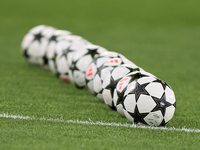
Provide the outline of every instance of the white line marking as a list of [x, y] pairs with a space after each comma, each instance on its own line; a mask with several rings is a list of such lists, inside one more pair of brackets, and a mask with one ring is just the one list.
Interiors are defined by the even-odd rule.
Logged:
[[132, 124], [124, 123], [125, 124], [120, 123], [116, 123], [112, 122], [113, 123], [106, 123], [101, 121], [93, 122], [90, 118], [89, 121], [72, 120], [65, 120], [61, 117], [62, 118], [47, 118], [43, 117], [39, 118], [27, 116], [17, 115], [10, 115], [7, 113], [3, 113], [5, 114], [0, 114], [0, 118], [8, 118], [15, 119], [32, 120], [40, 120], [56, 122], [74, 123], [81, 124], [97, 125], [106, 126], [118, 126], [122, 127], [137, 128], [147, 129], [154, 130], [158, 130], [175, 131], [180, 131], [187, 132], [200, 133], [200, 129], [193, 129], [182, 127], [184, 128], [167, 127], [156, 127], [144, 126], [140, 126]]

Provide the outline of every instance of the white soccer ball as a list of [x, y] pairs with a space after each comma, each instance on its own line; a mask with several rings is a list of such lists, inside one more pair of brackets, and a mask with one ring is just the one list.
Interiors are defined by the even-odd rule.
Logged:
[[[69, 74], [68, 76], [69, 69], [67, 59], [67, 54], [70, 44], [70, 42], [65, 40], [61, 40], [63, 41], [59, 41], [56, 45], [55, 52], [56, 55], [55, 55], [54, 59], [52, 59], [53, 64], [51, 68], [54, 68], [55, 69], [55, 73], [57, 77], [61, 78], [64, 82], [68, 83], [69, 81]], [[58, 53], [56, 53], [57, 50]], [[50, 64], [49, 65], [50, 67]]]
[[120, 65], [125, 64], [130, 64], [134, 65], [134, 63], [130, 61], [122, 55], [120, 55], [122, 54], [118, 55], [118, 57], [110, 59], [109, 59], [99, 67], [97, 69], [96, 73], [94, 74], [93, 83], [93, 87], [94, 93], [100, 101], [104, 102], [103, 95], [102, 96], [103, 89], [102, 85], [105, 79], [109, 74], [112, 69]]
[[73, 57], [70, 67], [69, 72], [69, 77], [71, 82], [74, 83], [77, 88], [84, 88], [86, 85], [86, 80], [85, 78], [87, 69], [89, 65], [93, 60], [94, 58], [98, 56], [102, 53], [108, 50], [106, 50], [106, 49], [97, 45], [90, 44], [86, 46], [85, 47], [85, 48], [81, 50], [76, 52]]
[[64, 81], [68, 83], [69, 81], [69, 68], [70, 68], [73, 56], [74, 55], [76, 51], [81, 51], [85, 46], [91, 44], [88, 41], [84, 40], [80, 40], [74, 41], [72, 40], [70, 45], [67, 49], [63, 50], [63, 52], [58, 54], [57, 57], [56, 61], [57, 71], [57, 76], [61, 78]]
[[89, 66], [86, 72], [86, 81], [87, 87], [90, 92], [94, 94], [93, 81], [94, 77], [96, 73], [99, 69], [100, 68], [102, 67], [103, 63], [104, 63], [109, 59], [116, 58], [125, 57], [120, 54], [116, 52], [111, 51], [107, 51], [105, 52], [104, 52], [97, 57], [93, 59], [93, 60]]
[[[67, 36], [68, 36], [72, 33], [71, 32], [64, 30], [55, 30], [51, 36], [49, 37], [45, 50], [45, 54], [44, 58], [45, 60], [44, 64], [46, 68], [50, 62], [49, 68], [50, 67], [49, 69], [54, 72], [55, 69], [52, 70], [51, 66], [51, 63], [54, 63], [50, 61], [55, 61], [53, 60], [54, 56], [54, 52], [56, 48], [56, 44], [61, 40]], [[65, 47], [67, 46], [61, 45]], [[68, 43], [67, 47], [69, 45]]]
[[136, 124], [139, 124], [137, 123], [153, 126], [165, 126], [172, 118], [174, 114], [176, 106], [176, 102], [175, 95], [173, 91], [169, 85], [163, 81], [157, 78], [151, 76], [149, 77], [143, 77], [135, 80], [128, 85], [130, 89], [124, 93], [123, 99], [123, 110], [125, 115], [128, 120]]
[[48, 40], [52, 35], [53, 33], [56, 29], [52, 27], [44, 25], [40, 25], [31, 29], [24, 37], [21, 44], [21, 50], [23, 55], [25, 59], [29, 64], [40, 65], [44, 65], [46, 62], [45, 56], [45, 52], [48, 41]]
[[69, 66], [70, 66], [73, 55], [75, 52], [85, 48], [84, 47], [90, 42], [87, 42], [86, 40], [79, 36], [75, 35], [68, 35], [60, 37], [53, 47], [49, 48], [47, 53], [48, 63], [49, 69], [58, 77], [62, 79], [63, 81], [68, 82], [69, 82], [68, 72], [69, 70]]
[[53, 44], [49, 44], [49, 46], [47, 50], [46, 56], [48, 60], [48, 66], [51, 71], [56, 74], [57, 74], [57, 67], [56, 63], [57, 57], [58, 55], [62, 55], [62, 53], [66, 53], [67, 49], [69, 48], [71, 44], [71, 40], [66, 37], [70, 36], [72, 35], [65, 35], [67, 36], [63, 36], [59, 38], [59, 36], [56, 40], [55, 42], [55, 40], [51, 42]]
[[114, 110], [116, 109], [114, 105], [113, 97], [115, 88], [116, 88], [117, 84], [119, 81], [120, 80], [128, 74], [132, 72], [143, 71], [143, 69], [139, 67], [134, 64], [124, 64], [116, 67], [110, 71], [108, 73], [105, 77], [102, 84], [102, 93], [105, 104], [106, 104], [111, 108]]
[[90, 42], [80, 36], [76, 35], [71, 35], [69, 36], [68, 36], [66, 40], [70, 40], [71, 42], [71, 43], [67, 51], [67, 60], [68, 68], [71, 66], [72, 62], [72, 60], [74, 56], [77, 51], [83, 51], [81, 50], [85, 49], [86, 46], [91, 45], [92, 45]]
[[135, 80], [143, 77], [155, 77], [155, 76], [141, 69], [142, 70], [138, 71], [132, 72], [128, 74], [119, 80], [117, 84], [115, 90], [114, 88], [113, 101], [114, 106], [120, 115], [121, 117], [125, 117], [125, 115], [123, 109], [124, 93], [127, 92], [125, 93], [129, 92], [129, 91], [132, 87], [130, 83]]

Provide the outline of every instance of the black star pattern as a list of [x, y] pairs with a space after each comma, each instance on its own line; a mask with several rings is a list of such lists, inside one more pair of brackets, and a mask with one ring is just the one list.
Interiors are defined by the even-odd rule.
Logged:
[[[65, 57], [67, 60], [67, 53], [68, 49], [64, 49], [63, 51], [62, 49], [62, 55], [59, 57]], [[60, 77], [61, 73], [60, 74], [57, 70], [56, 76], [59, 77]], [[66, 73], [63, 74], [67, 76], [69, 75], [68, 72]], [[56, 59], [57, 55], [54, 59], [54, 62], [56, 61]], [[55, 64], [56, 69], [57, 67], [56, 63], [53, 64]]]
[[73, 72], [76, 70], [79, 70], [76, 66], [77, 61], [72, 61], [70, 68], [71, 72], [72, 70], [72, 74], [73, 76]]
[[150, 83], [148, 83], [140, 85], [137, 81], [136, 83], [136, 87], [130, 92], [128, 93], [131, 94], [135, 94], [135, 98], [136, 102], [137, 102], [141, 94], [148, 95], [150, 94], [146, 91], [145, 87]]
[[49, 39], [49, 44], [52, 40], [53, 41], [57, 42], [57, 36], [56, 35], [52, 35]]
[[[114, 80], [111, 76], [110, 80], [110, 84], [105, 87], [105, 89], [108, 89], [110, 91], [112, 99], [113, 97], [114, 91], [118, 82], [120, 79], [116, 80]], [[114, 104], [112, 100], [112, 106], [108, 106], [113, 110], [116, 110], [116, 107], [115, 109]]]
[[45, 56], [47, 55], [43, 56], [43, 61], [44, 65], [48, 65], [48, 58]]
[[94, 57], [93, 61], [96, 65], [97, 60], [103, 56], [96, 56], [98, 57]]
[[114, 89], [115, 89], [117, 84], [120, 79], [116, 80], [114, 80], [111, 76], [110, 78], [110, 84], [105, 87], [105, 89], [106, 89], [110, 90], [111, 94], [112, 98], [113, 97]]
[[114, 102], [112, 100], [112, 106], [107, 105], [111, 108], [111, 109], [116, 111], [116, 107], [114, 107]]
[[37, 42], [41, 43], [41, 39], [43, 36], [41, 33], [41, 32], [37, 34], [34, 34], [34, 40], [32, 41], [39, 41]]
[[129, 68], [129, 72], [133, 72], [141, 70], [138, 68], [133, 68], [127, 67], [128, 70]]
[[67, 49], [63, 49], [62, 52], [62, 56], [67, 57]]
[[67, 71], [64, 75], [68, 76], [69, 74]]
[[68, 54], [72, 52], [74, 52], [74, 50], [70, 49], [70, 45], [67, 49], [63, 50], [64, 53], [63, 54], [67, 57]]
[[101, 72], [104, 67], [104, 65], [101, 65], [101, 66], [97, 68], [97, 72], [96, 72], [101, 78]]
[[173, 105], [176, 109], [176, 101]]
[[124, 99], [124, 93], [126, 88], [120, 93], [121, 92], [117, 92], [117, 96], [118, 96], [117, 100], [116, 105], [122, 104], [123, 105], [124, 100], [126, 97]]
[[133, 80], [139, 79], [143, 77], [146, 77], [147, 75], [142, 74], [139, 72], [140, 73], [133, 74], [132, 73], [130, 82], [135, 81]]
[[[62, 55], [59, 57], [65, 57], [67, 60], [68, 49], [63, 49], [62, 51]], [[56, 59], [56, 58], [55, 57], [55, 59]]]
[[137, 107], [137, 106], [136, 104], [134, 113], [127, 112], [134, 118], [134, 123], [136, 123], [136, 124], [140, 122], [141, 123], [148, 124], [144, 121], [144, 117], [148, 115], [148, 113], [139, 113], [139, 111]]
[[[74, 75], [74, 71], [79, 70], [76, 66], [76, 64], [78, 60], [74, 61], [74, 59], [71, 64], [70, 69], [73, 77]], [[78, 89], [82, 89], [86, 87], [85, 86], [81, 86], [77, 84], [76, 83], [75, 81], [74, 84]]]
[[172, 105], [172, 104], [166, 101], [166, 97], [164, 92], [162, 96], [160, 99], [155, 97], [151, 96], [157, 105], [156, 106], [152, 111], [153, 113], [153, 111], [157, 111], [160, 110], [164, 117], [166, 110], [166, 108]]
[[96, 51], [99, 49], [95, 48], [97, 49], [86, 49], [89, 51], [84, 55], [89, 55], [87, 54], [91, 55], [92, 58], [95, 58], [96, 55], [98, 55], [100, 54]]
[[25, 49], [23, 54], [26, 59], [30, 58], [29, 57], [29, 55], [27, 53], [28, 49]]

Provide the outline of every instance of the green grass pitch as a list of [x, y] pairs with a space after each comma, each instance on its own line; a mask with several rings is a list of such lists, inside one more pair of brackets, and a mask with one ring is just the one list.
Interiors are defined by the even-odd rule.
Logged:
[[17, 1], [9, 0], [1, 0], [0, 5], [0, 116], [4, 114], [35, 117], [36, 119], [18, 119], [0, 117], [0, 150], [19, 149], [19, 150], [28, 149], [73, 149], [83, 149], [87, 150], [102, 149], [109, 150], [152, 149], [199, 149], [200, 145], [200, 132], [189, 132], [173, 130], [164, 130], [146, 129], [117, 126], [108, 126], [84, 124], [72, 123], [60, 121], [50, 121], [37, 119], [42, 117], [49, 118], [63, 118], [63, 120], [74, 120], [87, 121], [90, 119], [94, 122], [101, 121], [105, 123], [129, 123], [127, 119], [122, 118], [115, 112], [111, 110], [86, 90], [78, 90], [71, 84], [65, 84], [58, 79], [50, 72], [40, 67], [27, 65], [20, 53], [20, 46], [23, 36], [33, 27], [37, 25], [44, 24], [71, 31], [75, 34], [82, 36], [91, 42], [102, 46], [111, 51], [115, 51], [121, 53], [136, 64], [145, 70], [164, 80], [171, 86], [175, 93], [177, 102], [177, 106], [175, 114], [172, 120], [165, 127], [179, 129], [183, 128], [192, 129], [200, 129], [200, 58], [200, 20], [199, 1], [195, 0], [187, 1], [162, 1], [154, 0], [150, 1], [120, 0], [79, 0], [73, 1], [59, 0], [55, 1], [43, 0], [35, 0], [31, 1], [21, 0]]

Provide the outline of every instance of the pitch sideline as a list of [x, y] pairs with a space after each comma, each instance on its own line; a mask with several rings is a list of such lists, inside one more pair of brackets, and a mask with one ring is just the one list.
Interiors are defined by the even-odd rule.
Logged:
[[137, 128], [147, 129], [154, 130], [158, 130], [175, 131], [190, 132], [196, 133], [200, 133], [200, 129], [193, 129], [182, 127], [184, 128], [167, 127], [155, 127], [145, 126], [141, 126], [125, 123], [124, 124], [120, 123], [116, 123], [112, 122], [113, 123], [108, 123], [100, 121], [94, 122], [93, 122], [90, 118], [89, 121], [71, 120], [65, 120], [61, 117], [62, 118], [44, 118], [46, 117], [37, 118], [33, 116], [32, 117], [28, 116], [18, 115], [10, 115], [7, 113], [3, 113], [5, 114], [0, 114], [0, 118], [9, 118], [14, 119], [31, 120], [41, 120], [45, 121], [60, 122], [71, 123], [84, 124], [93, 125], [110, 126], [118, 126], [122, 127]]

